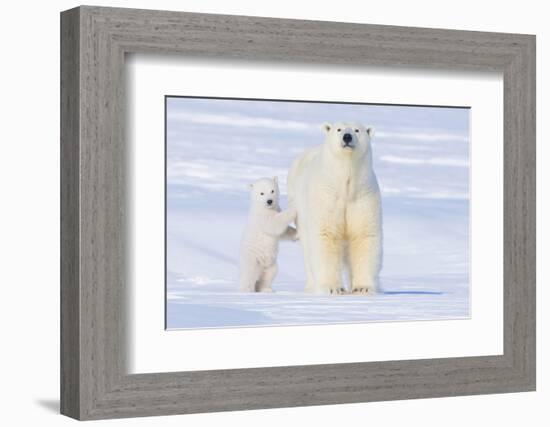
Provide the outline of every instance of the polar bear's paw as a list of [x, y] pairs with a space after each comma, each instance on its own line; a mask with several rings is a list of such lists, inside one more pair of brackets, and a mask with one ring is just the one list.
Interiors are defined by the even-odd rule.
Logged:
[[375, 294], [375, 288], [372, 286], [356, 286], [352, 288], [351, 293], [357, 295], [364, 295], [368, 294], [371, 295]]
[[341, 295], [346, 293], [346, 289], [344, 287], [340, 287], [336, 286], [337, 287], [333, 287], [329, 288], [329, 294], [334, 295]]

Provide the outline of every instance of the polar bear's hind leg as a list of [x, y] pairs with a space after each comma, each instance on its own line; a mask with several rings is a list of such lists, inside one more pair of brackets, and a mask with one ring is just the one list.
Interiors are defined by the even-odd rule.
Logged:
[[258, 292], [273, 292], [272, 288], [272, 284], [277, 273], [277, 265], [273, 263], [273, 265], [265, 269], [258, 281], [257, 288]]
[[243, 262], [240, 269], [239, 276], [239, 288], [241, 292], [255, 292], [257, 289], [257, 284], [261, 274], [261, 269], [255, 259], [250, 262]]

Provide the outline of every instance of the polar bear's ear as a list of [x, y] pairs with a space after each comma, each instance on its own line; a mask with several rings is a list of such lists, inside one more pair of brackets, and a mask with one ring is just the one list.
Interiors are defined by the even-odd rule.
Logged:
[[327, 134], [331, 129], [332, 125], [328, 123], [324, 123], [322, 126], [322, 128]]
[[273, 177], [273, 181], [277, 186], [278, 184], [278, 177], [276, 176]]
[[370, 138], [374, 137], [375, 130], [374, 127], [370, 126], [368, 127], [367, 127], [366, 131]]
[[252, 190], [254, 188], [254, 184], [248, 184], [247, 187], [248, 190]]

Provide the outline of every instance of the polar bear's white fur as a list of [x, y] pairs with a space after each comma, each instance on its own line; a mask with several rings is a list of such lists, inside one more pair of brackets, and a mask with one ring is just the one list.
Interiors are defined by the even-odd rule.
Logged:
[[296, 218], [296, 210], [292, 208], [282, 212], [279, 206], [279, 190], [277, 178], [263, 178], [250, 185], [251, 203], [248, 221], [242, 237], [240, 253], [239, 278], [240, 290], [244, 292], [272, 292], [272, 284], [277, 272], [277, 259], [279, 240], [283, 238], [288, 239], [294, 239], [296, 235], [296, 230], [288, 225]]
[[373, 168], [371, 142], [374, 132], [373, 128], [350, 122], [323, 125], [326, 135], [324, 144], [311, 148], [294, 161], [288, 176], [289, 203], [297, 208], [297, 229], [303, 249], [307, 278], [306, 291], [318, 293], [344, 293], [343, 272], [348, 269], [351, 293], [376, 293], [382, 258], [382, 219], [380, 191]]

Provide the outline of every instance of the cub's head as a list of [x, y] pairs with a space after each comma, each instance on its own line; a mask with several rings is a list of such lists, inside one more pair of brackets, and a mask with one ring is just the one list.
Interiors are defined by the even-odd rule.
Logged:
[[277, 176], [272, 178], [262, 178], [250, 185], [251, 201], [253, 205], [263, 207], [270, 209], [277, 209], [279, 205], [279, 189]]
[[326, 136], [325, 143], [333, 154], [340, 156], [354, 156], [361, 157], [371, 152], [371, 148], [370, 143], [371, 139], [374, 135], [374, 128], [365, 126], [359, 123], [353, 122], [337, 122], [333, 124], [325, 123], [323, 126]]

